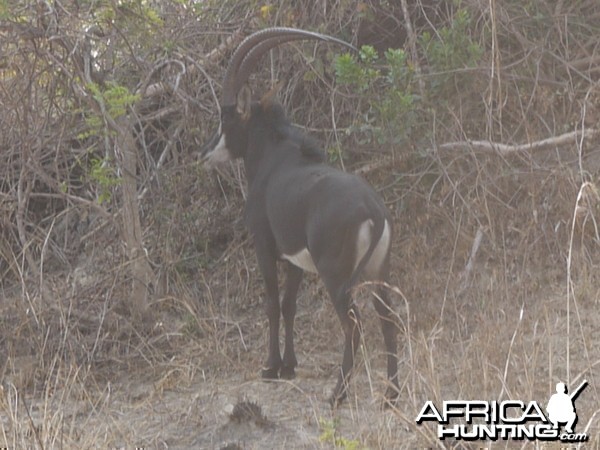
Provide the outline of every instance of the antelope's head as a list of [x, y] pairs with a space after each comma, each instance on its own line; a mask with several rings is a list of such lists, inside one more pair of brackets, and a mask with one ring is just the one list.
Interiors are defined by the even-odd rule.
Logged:
[[210, 168], [236, 158], [243, 157], [248, 146], [249, 127], [253, 124], [252, 118], [259, 114], [265, 114], [271, 106], [276, 89], [272, 89], [264, 95], [259, 102], [252, 102], [252, 94], [247, 84], [249, 78], [260, 58], [271, 49], [284, 43], [297, 40], [318, 40], [340, 44], [355, 50], [353, 46], [341, 40], [327, 35], [298, 29], [281, 27], [274, 27], [259, 31], [247, 37], [238, 47], [233, 54], [225, 74], [222, 87], [222, 97], [220, 103], [221, 114], [219, 127], [210, 140], [201, 151], [201, 157], [206, 166]]

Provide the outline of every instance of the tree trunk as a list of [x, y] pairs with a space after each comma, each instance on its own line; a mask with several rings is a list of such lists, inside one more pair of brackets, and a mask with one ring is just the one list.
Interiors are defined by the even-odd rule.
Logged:
[[143, 244], [139, 205], [137, 194], [137, 156], [135, 140], [133, 134], [131, 121], [126, 114], [116, 120], [117, 126], [117, 132], [115, 153], [118, 165], [121, 171], [122, 179], [121, 185], [122, 193], [122, 231], [128, 258], [128, 267], [131, 278], [131, 296], [127, 305], [132, 316], [138, 323], [150, 319], [150, 314], [148, 309], [154, 275], [147, 259]]

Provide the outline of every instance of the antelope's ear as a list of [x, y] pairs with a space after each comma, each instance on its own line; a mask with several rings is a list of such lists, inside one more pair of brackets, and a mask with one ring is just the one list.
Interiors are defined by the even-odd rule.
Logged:
[[263, 110], [269, 109], [273, 102], [273, 100], [277, 93], [279, 92], [283, 85], [283, 81], [279, 80], [268, 92], [266, 92], [260, 100], [260, 104]]
[[243, 120], [245, 121], [249, 119], [251, 114], [251, 91], [248, 85], [244, 85], [240, 90], [237, 96], [236, 110]]

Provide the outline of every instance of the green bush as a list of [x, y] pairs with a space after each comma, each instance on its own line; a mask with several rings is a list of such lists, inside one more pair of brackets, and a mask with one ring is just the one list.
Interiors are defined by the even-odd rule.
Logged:
[[420, 48], [427, 60], [431, 76], [428, 83], [429, 92], [432, 97], [442, 94], [451, 95], [453, 89], [462, 89], [468, 87], [470, 77], [463, 69], [472, 68], [477, 66], [483, 54], [483, 48], [471, 38], [470, 33], [472, 27], [470, 15], [466, 9], [460, 9], [456, 13], [451, 25], [442, 27], [434, 36], [429, 32], [424, 32], [419, 39]]
[[370, 100], [366, 109], [362, 116], [362, 121], [351, 126], [349, 132], [356, 134], [360, 144], [368, 144], [374, 141], [380, 144], [396, 144], [404, 142], [412, 130], [416, 117], [414, 113], [416, 99], [413, 72], [413, 68], [409, 65], [405, 53], [402, 49], [390, 49], [386, 51], [382, 60], [373, 47], [363, 45], [357, 57], [347, 53], [336, 58], [334, 65], [338, 83], [353, 88]]
[[[448, 102], [472, 91], [468, 88], [473, 79], [465, 69], [476, 67], [483, 54], [483, 49], [471, 38], [472, 21], [467, 10], [459, 9], [450, 24], [440, 29], [435, 35], [425, 31], [418, 39], [419, 48], [427, 63], [423, 69], [422, 79], [419, 86], [414, 65], [403, 49], [388, 49], [381, 57], [372, 46], [363, 46], [357, 56], [347, 53], [337, 57], [334, 63], [336, 78], [339, 85], [344, 86], [367, 100], [360, 113], [348, 130], [360, 144], [375, 144], [401, 148], [408, 142], [425, 139], [430, 135], [433, 117], [442, 118], [447, 114]], [[440, 103], [439, 98], [449, 99]]]

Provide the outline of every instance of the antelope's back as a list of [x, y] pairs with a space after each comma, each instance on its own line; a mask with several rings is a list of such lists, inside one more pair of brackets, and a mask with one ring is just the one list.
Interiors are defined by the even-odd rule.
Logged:
[[357, 175], [347, 173], [323, 164], [307, 164], [295, 167], [273, 176], [266, 197], [267, 217], [279, 250], [285, 254], [294, 254], [302, 249], [327, 246], [327, 242], [334, 243], [344, 234], [358, 233], [358, 226], [370, 219], [373, 223], [386, 221], [391, 225], [390, 215], [381, 198], [368, 183]]

